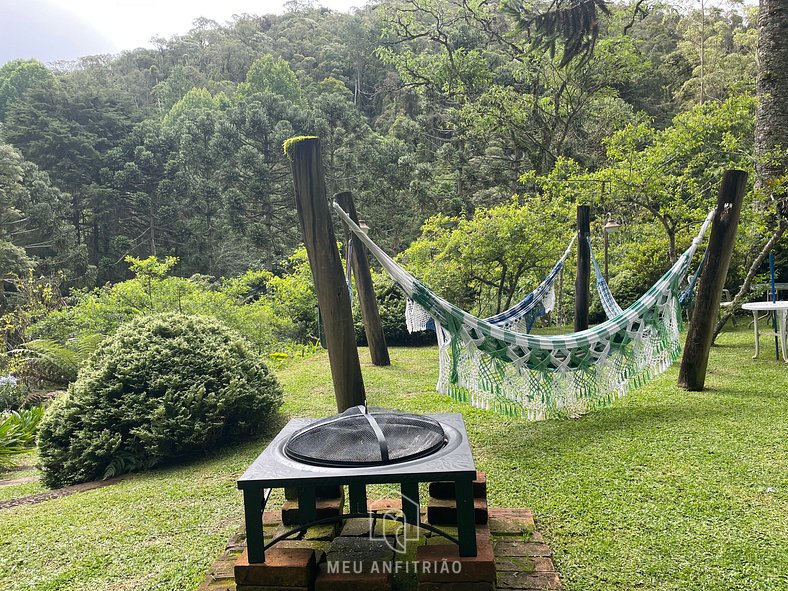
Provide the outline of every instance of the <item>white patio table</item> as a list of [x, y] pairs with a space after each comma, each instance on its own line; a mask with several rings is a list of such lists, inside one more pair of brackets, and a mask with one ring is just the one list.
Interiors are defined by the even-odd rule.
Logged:
[[779, 301], [775, 302], [761, 301], [759, 302], [751, 302], [743, 304], [742, 308], [753, 312], [754, 319], [755, 347], [755, 354], [752, 359], [758, 358], [759, 352], [759, 337], [758, 316], [759, 312], [774, 312], [777, 317], [778, 329], [777, 333], [770, 331], [766, 334], [770, 336], [778, 336], [782, 352], [783, 359], [788, 363], [788, 354], [786, 351], [786, 338], [788, 319], [788, 301]]

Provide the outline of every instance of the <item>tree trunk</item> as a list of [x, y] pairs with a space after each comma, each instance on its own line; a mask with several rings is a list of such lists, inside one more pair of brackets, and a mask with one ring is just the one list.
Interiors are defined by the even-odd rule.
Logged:
[[[390, 366], [390, 360], [371, 276], [369, 262], [364, 244], [357, 237], [353, 243], [351, 261], [347, 261], [346, 264], [351, 264], [361, 311], [372, 363], [377, 366]], [[357, 212], [350, 192], [343, 192], [336, 195], [337, 202], [353, 221], [358, 224]], [[352, 236], [349, 230], [347, 235]]]
[[586, 238], [590, 235], [590, 206], [577, 206], [577, 228], [578, 232], [577, 243], [577, 271], [575, 285], [575, 304], [574, 331], [578, 332], [587, 329], [589, 324], [590, 290], [590, 248]]
[[709, 240], [708, 253], [701, 274], [695, 302], [695, 309], [688, 331], [678, 379], [678, 385], [691, 391], [702, 391], [704, 387], [709, 353], [712, 341], [714, 324], [718, 314], [720, 302], [734, 246], [747, 177], [747, 172], [728, 169], [723, 177], [717, 200], [717, 209], [714, 217]]
[[[755, 134], [756, 164], [758, 176], [757, 184], [773, 197], [774, 185], [778, 178], [785, 174], [786, 166], [786, 149], [788, 149], [788, 3], [784, 0], [760, 0], [758, 20], [758, 61], [759, 67], [757, 85], [759, 103], [756, 115]], [[788, 200], [783, 195], [777, 205], [778, 214], [782, 217], [788, 216]], [[776, 153], [776, 148], [780, 148], [780, 153]]]
[[285, 143], [285, 150], [291, 161], [291, 168], [294, 180], [297, 210], [320, 308], [337, 404], [339, 412], [365, 402], [365, 392], [356, 343], [349, 296], [327, 203], [325, 177], [322, 162], [319, 138], [296, 138]]

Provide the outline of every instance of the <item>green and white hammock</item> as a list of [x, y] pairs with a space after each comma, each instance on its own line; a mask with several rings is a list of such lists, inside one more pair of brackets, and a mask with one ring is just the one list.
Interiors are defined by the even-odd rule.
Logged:
[[515, 332], [473, 316], [451, 304], [424, 286], [365, 235], [335, 202], [337, 213], [380, 262], [407, 297], [427, 311], [434, 321], [438, 337], [440, 368], [437, 390], [478, 407], [535, 420], [581, 414], [596, 406], [607, 404], [631, 388], [640, 386], [669, 367], [680, 353], [680, 307], [678, 302], [679, 284], [687, 273], [691, 259], [712, 220], [713, 212], [709, 213], [692, 245], [648, 291], [624, 311], [601, 324], [581, 332], [557, 336], [544, 336]]

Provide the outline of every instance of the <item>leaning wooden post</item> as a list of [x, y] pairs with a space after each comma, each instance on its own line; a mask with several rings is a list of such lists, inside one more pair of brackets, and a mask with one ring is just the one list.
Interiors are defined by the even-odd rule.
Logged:
[[365, 402], [365, 393], [355, 337], [350, 300], [328, 206], [319, 137], [298, 137], [285, 141], [284, 149], [291, 162], [291, 170], [293, 175], [297, 210], [320, 308], [337, 404], [339, 412]]
[[[369, 262], [364, 244], [357, 238], [353, 238], [352, 233], [346, 227], [347, 237], [353, 241], [353, 245], [350, 264], [351, 264], [360, 305], [363, 323], [373, 365], [380, 366], [390, 366], [390, 359], [385, 339], [384, 331], [380, 317], [370, 270]], [[351, 192], [339, 192], [335, 197], [340, 206], [358, 226], [359, 222]]]
[[590, 290], [589, 284], [590, 278], [590, 248], [586, 238], [590, 235], [590, 206], [582, 205], [577, 207], [577, 268], [575, 284], [575, 303], [574, 326], [575, 332], [587, 329], [589, 324]]
[[734, 246], [748, 173], [738, 170], [729, 170], [724, 173], [717, 200], [717, 209], [713, 219], [708, 248], [708, 256], [701, 272], [695, 300], [695, 306], [689, 327], [677, 385], [692, 391], [701, 391], [704, 387], [709, 354], [723, 290]]

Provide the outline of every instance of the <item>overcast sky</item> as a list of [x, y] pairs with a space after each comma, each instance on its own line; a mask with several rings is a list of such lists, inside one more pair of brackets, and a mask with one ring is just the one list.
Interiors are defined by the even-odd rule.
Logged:
[[[45, 62], [101, 53], [116, 53], [120, 51], [148, 45], [151, 37], [187, 33], [194, 19], [203, 16], [223, 23], [236, 14], [248, 13], [253, 14], [281, 13], [285, 0], [0, 0], [0, 64], [12, 59], [33, 57]], [[337, 10], [347, 11], [354, 6], [363, 6], [366, 0], [318, 0], [317, 4]]]

